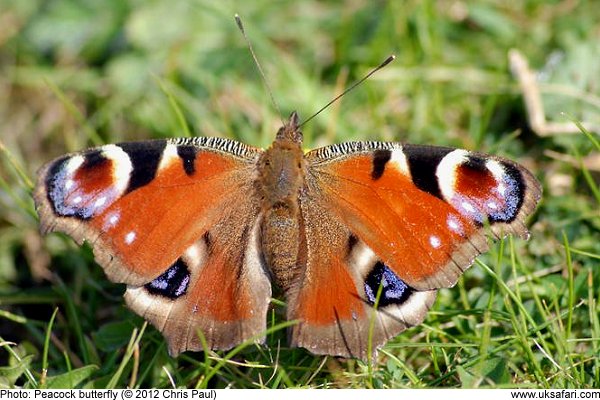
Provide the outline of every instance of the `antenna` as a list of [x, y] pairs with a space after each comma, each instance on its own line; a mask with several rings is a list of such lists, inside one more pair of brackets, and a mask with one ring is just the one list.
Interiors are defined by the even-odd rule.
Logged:
[[366, 75], [361, 79], [350, 86], [320, 109], [316, 112], [310, 117], [301, 123], [298, 127], [299, 128], [301, 127], [311, 120], [338, 100], [343, 96], [352, 90], [363, 82], [376, 72], [381, 69], [387, 65], [395, 59], [395, 55], [390, 55], [378, 66], [372, 70]]
[[240, 16], [236, 13], [234, 16], [236, 23], [244, 38], [246, 42], [250, 52], [254, 60], [256, 66], [262, 78], [264, 84], [270, 97], [271, 101], [279, 115], [283, 127], [287, 124], [283, 120], [281, 111], [277, 103], [274, 98], [272, 90], [270, 86], [259, 61], [255, 53], [252, 45], [246, 33]]

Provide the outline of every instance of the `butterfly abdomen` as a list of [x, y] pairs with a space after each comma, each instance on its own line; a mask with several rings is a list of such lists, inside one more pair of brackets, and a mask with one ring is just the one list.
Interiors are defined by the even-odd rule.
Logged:
[[300, 143], [287, 137], [278, 137], [271, 147], [263, 153], [259, 161], [259, 176], [257, 184], [259, 194], [262, 204], [261, 245], [265, 260], [271, 271], [274, 280], [285, 293], [290, 289], [298, 271], [298, 260], [300, 244], [300, 208], [298, 204], [299, 193], [304, 184], [305, 170], [305, 162]]

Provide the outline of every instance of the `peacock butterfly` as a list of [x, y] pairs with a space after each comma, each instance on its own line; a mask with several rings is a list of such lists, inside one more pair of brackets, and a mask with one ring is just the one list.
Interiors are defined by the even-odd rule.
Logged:
[[282, 290], [287, 301], [287, 319], [299, 321], [289, 329], [290, 345], [304, 347], [314, 353], [364, 359], [404, 329], [421, 323], [435, 299], [437, 289], [454, 286], [459, 277], [488, 246], [486, 232], [499, 239], [509, 233], [528, 238], [524, 221], [534, 210], [541, 195], [540, 184], [527, 169], [507, 159], [452, 148], [369, 141], [337, 144], [303, 153], [297, 113], [292, 113], [267, 151], [224, 138], [198, 137], [111, 144], [58, 158], [41, 168], [34, 195], [42, 232], [63, 231], [80, 243], [88, 240], [98, 261], [110, 280], [126, 284], [125, 300], [130, 308], [149, 321], [165, 335], [172, 356], [187, 350], [201, 350], [200, 333], [211, 349], [228, 349], [252, 337], [263, 337], [273, 282]]

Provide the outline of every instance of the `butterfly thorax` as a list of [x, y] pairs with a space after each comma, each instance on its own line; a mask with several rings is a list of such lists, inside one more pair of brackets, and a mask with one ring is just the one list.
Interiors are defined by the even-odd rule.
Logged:
[[258, 190], [261, 200], [262, 215], [261, 236], [261, 245], [265, 259], [271, 270], [275, 282], [285, 291], [289, 289], [297, 273], [298, 256], [300, 245], [300, 211], [298, 200], [300, 192], [304, 184], [305, 174], [305, 161], [302, 149], [302, 134], [297, 128], [297, 115], [293, 113], [288, 123], [280, 129], [272, 146], [263, 153], [258, 163], [259, 169]]

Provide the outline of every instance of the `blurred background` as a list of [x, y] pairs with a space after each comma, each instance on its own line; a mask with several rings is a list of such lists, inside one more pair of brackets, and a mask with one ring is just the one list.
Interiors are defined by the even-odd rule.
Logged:
[[[348, 1], [69, 0], [0, 0], [0, 345], [0, 386], [151, 386], [270, 387], [505, 387], [600, 387], [598, 300], [600, 283], [600, 165], [597, 128], [600, 124], [600, 8], [594, 0], [458, 1]], [[131, 336], [144, 322], [126, 309], [121, 296], [124, 289], [107, 281], [87, 247], [81, 249], [63, 235], [40, 236], [30, 194], [37, 167], [61, 154], [111, 142], [192, 135], [229, 137], [260, 147], [268, 146], [281, 122], [294, 109], [306, 118], [392, 53], [397, 60], [303, 127], [306, 147], [311, 148], [347, 140], [382, 140], [454, 146], [509, 157], [529, 167], [544, 185], [545, 199], [531, 222], [531, 241], [507, 241], [479, 259], [492, 269], [477, 265], [466, 273], [456, 289], [441, 291], [434, 309], [421, 327], [407, 331], [389, 345], [375, 371], [360, 363], [312, 356], [303, 350], [287, 349], [283, 331], [268, 337], [269, 348], [249, 347], [232, 361], [192, 353], [171, 360], [160, 334], [148, 327], [138, 347], [126, 348]], [[283, 115], [277, 115], [232, 15], [240, 14]], [[516, 49], [532, 70], [510, 68], [509, 50]], [[543, 108], [526, 108], [524, 100], [539, 95]], [[275, 302], [272, 319], [279, 322], [283, 304]], [[51, 335], [46, 336], [50, 319], [57, 309]], [[541, 113], [542, 125], [527, 122]], [[532, 77], [528, 86], [519, 85], [519, 78]], [[573, 121], [582, 122], [588, 130], [578, 128]]]

